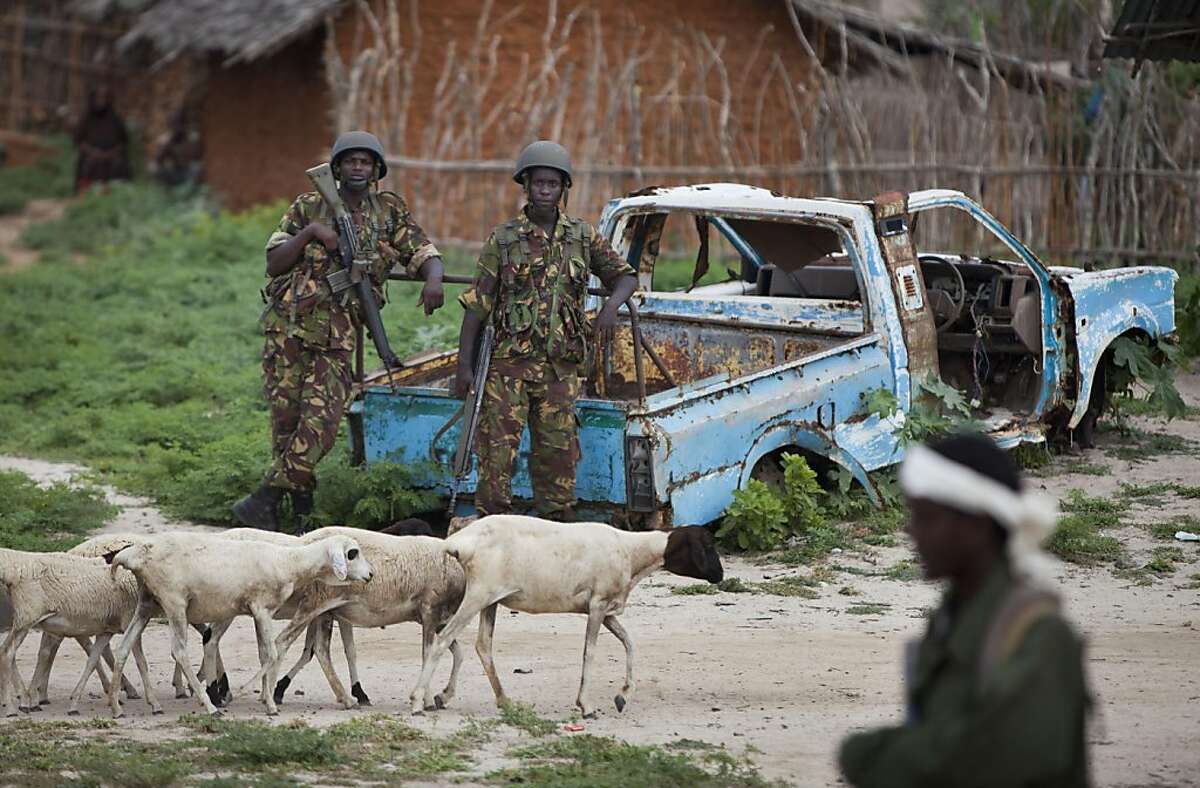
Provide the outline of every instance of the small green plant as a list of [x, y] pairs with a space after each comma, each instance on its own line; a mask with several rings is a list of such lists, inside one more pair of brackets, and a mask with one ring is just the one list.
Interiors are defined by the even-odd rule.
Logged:
[[337, 750], [335, 737], [328, 733], [308, 726], [301, 722], [275, 726], [263, 723], [238, 721], [220, 721], [215, 727], [216, 738], [206, 742], [206, 747], [216, 753], [221, 764], [255, 768], [282, 765], [325, 767], [343, 762], [343, 757]]
[[535, 709], [528, 705], [511, 701], [500, 708], [500, 720], [503, 724], [516, 728], [536, 737], [543, 737], [555, 732], [557, 724], [538, 715]]
[[752, 764], [720, 750], [691, 747], [667, 748], [629, 744], [614, 738], [579, 734], [568, 737], [556, 738], [542, 744], [517, 750], [513, 753], [521, 765], [490, 773], [488, 779], [504, 784], [518, 784], [532, 788], [625, 788], [632, 786], [675, 788], [759, 788], [775, 784], [764, 781]]
[[721, 589], [716, 584], [704, 583], [699, 583], [680, 586], [676, 586], [671, 589], [671, 593], [675, 595], [693, 596], [694, 595], [716, 595], [721, 593]]
[[1047, 548], [1053, 553], [1066, 561], [1088, 565], [1119, 560], [1124, 554], [1118, 539], [1099, 533], [1103, 529], [1117, 526], [1128, 505], [1122, 502], [1088, 497], [1080, 490], [1073, 488], [1059, 506], [1066, 514], [1060, 517], [1055, 530], [1047, 543]]
[[717, 534], [719, 540], [727, 544], [731, 544], [742, 550], [768, 550], [778, 545], [789, 535], [787, 511], [783, 502], [762, 480], [750, 479], [744, 488], [734, 492], [733, 500], [726, 511], [723, 523]]
[[911, 559], [906, 559], [888, 568], [882, 575], [888, 579], [902, 581], [913, 581], [922, 579], [924, 576], [924, 571], [919, 563]]
[[81, 541], [90, 532], [101, 527], [116, 514], [117, 509], [106, 501], [104, 493], [93, 487], [75, 487], [59, 482], [44, 489], [19, 472], [0, 471], [0, 547], [31, 551], [56, 551], [68, 549]]
[[1187, 416], [1187, 408], [1174, 383], [1174, 371], [1179, 355], [1179, 348], [1170, 342], [1138, 337], [1121, 336], [1112, 343], [1112, 362], [1109, 368], [1108, 388], [1117, 395], [1112, 399], [1112, 406], [1119, 411], [1122, 401], [1134, 398], [1139, 390], [1143, 393], [1148, 407], [1160, 411], [1169, 419]]
[[58, 151], [28, 165], [11, 167], [0, 166], [0, 215], [18, 213], [22, 211], [31, 199], [68, 197], [73, 193], [75, 157], [68, 140], [60, 137], [53, 142]]
[[845, 612], [851, 615], [867, 616], [880, 615], [888, 611], [891, 607], [890, 603], [872, 602], [857, 604], [847, 607]]
[[1152, 553], [1151, 559], [1146, 565], [1146, 570], [1160, 576], [1173, 574], [1176, 569], [1176, 564], [1185, 561], [1186, 557], [1182, 549], [1176, 545], [1168, 547], [1155, 547]]

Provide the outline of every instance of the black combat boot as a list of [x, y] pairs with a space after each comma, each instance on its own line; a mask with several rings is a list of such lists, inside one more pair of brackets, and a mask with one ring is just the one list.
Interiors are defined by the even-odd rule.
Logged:
[[311, 529], [311, 515], [314, 507], [313, 494], [312, 490], [294, 490], [290, 493], [293, 516], [293, 532], [297, 535], [302, 535]]
[[277, 508], [285, 490], [282, 488], [269, 486], [264, 484], [254, 492], [235, 503], [231, 509], [235, 518], [245, 526], [271, 531], [278, 531], [278, 519]]

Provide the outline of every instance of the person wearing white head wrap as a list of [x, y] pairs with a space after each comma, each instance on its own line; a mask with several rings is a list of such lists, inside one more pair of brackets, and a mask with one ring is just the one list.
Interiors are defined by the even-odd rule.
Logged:
[[1070, 788], [1090, 785], [1084, 727], [1090, 702], [1084, 673], [1082, 642], [1059, 612], [1058, 598], [1048, 590], [1055, 562], [1039, 547], [1055, 527], [1055, 506], [1025, 489], [1013, 461], [986, 436], [957, 435], [910, 449], [900, 471], [900, 485], [910, 508], [909, 532], [928, 579], [949, 581], [947, 590], [922, 639], [910, 647], [906, 661], [907, 718], [902, 725], [853, 734], [843, 742], [838, 762], [849, 784], [857, 786], [1060, 786]]

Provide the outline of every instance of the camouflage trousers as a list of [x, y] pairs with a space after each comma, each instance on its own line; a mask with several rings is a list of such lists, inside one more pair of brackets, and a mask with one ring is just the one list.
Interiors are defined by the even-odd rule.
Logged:
[[350, 393], [352, 377], [350, 352], [310, 346], [296, 338], [289, 338], [280, 333], [268, 333], [263, 353], [264, 391], [270, 408], [273, 462], [265, 481], [268, 485], [293, 490], [312, 490], [315, 486], [315, 466], [332, 449]]
[[511, 512], [511, 480], [524, 426], [528, 423], [531, 435], [530, 470], [535, 508], [540, 516], [550, 519], [567, 519], [575, 502], [576, 466], [579, 454], [575, 405], [581, 391], [580, 378], [574, 373], [560, 378], [547, 366], [530, 380], [512, 376], [493, 368], [486, 379], [475, 448], [478, 461], [478, 484], [474, 502], [481, 515]]

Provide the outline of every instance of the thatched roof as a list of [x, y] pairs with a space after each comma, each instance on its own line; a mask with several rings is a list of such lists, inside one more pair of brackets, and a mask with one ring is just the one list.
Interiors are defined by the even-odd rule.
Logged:
[[991, 70], [1018, 89], [1027, 90], [1045, 90], [1049, 88], [1076, 89], [1088, 87], [1088, 81], [1057, 70], [1051, 64], [1032, 61], [985, 48], [973, 43], [939, 34], [918, 26], [894, 22], [843, 3], [834, 3], [827, 0], [783, 0], [790, 3], [800, 16], [806, 17], [844, 37], [846, 47], [869, 61], [898, 74], [904, 74], [904, 57], [936, 55], [971, 67]]
[[149, 44], [164, 61], [186, 54], [223, 56], [227, 64], [253, 60], [272, 54], [322, 24], [325, 15], [335, 10], [346, 0], [77, 0], [75, 7], [77, 11], [95, 18], [117, 10], [133, 11], [134, 23], [120, 41], [121, 48], [126, 50], [141, 44]]
[[1138, 60], [1167, 60], [1200, 61], [1200, 3], [1195, 0], [1126, 0], [1111, 34], [1107, 39], [1103, 57], [1132, 58]]

